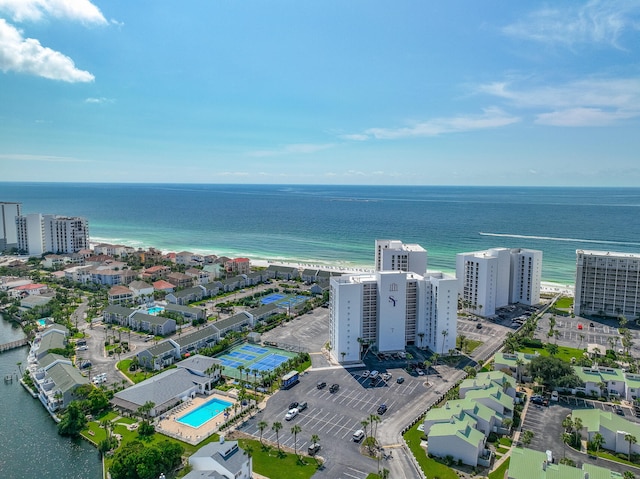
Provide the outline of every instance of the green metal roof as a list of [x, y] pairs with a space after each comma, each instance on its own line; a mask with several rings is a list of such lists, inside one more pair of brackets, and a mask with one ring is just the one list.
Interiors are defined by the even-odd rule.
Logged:
[[620, 474], [601, 467], [588, 464], [584, 464], [581, 469], [574, 467], [561, 464], [545, 464], [547, 459], [546, 453], [525, 448], [513, 448], [509, 465], [508, 474], [508, 479], [584, 479], [585, 472], [589, 472], [589, 479], [619, 479], [623, 477]]
[[475, 428], [476, 424], [476, 421], [466, 416], [463, 420], [454, 419], [450, 422], [434, 424], [429, 432], [428, 437], [431, 438], [447, 436], [455, 436], [467, 442], [474, 447], [483, 442], [485, 438], [484, 434]]

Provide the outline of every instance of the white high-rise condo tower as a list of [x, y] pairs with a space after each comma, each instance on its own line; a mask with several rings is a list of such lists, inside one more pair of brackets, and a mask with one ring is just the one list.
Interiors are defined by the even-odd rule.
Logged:
[[574, 311], [576, 315], [587, 314], [598, 314], [616, 317], [623, 315], [629, 320], [640, 319], [640, 254], [582, 250], [576, 250], [576, 269]]
[[0, 202], [0, 252], [6, 251], [12, 248], [17, 248], [17, 243], [16, 217], [21, 215], [21, 203], [7, 202]]

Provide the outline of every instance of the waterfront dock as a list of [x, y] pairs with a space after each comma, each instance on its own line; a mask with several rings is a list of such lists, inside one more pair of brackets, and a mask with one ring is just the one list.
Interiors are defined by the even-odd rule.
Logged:
[[14, 341], [6, 343], [0, 345], [0, 353], [28, 345], [28, 341], [26, 337], [21, 339]]

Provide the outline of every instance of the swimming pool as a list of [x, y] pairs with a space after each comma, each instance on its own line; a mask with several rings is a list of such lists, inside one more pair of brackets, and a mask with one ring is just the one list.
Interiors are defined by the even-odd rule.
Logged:
[[147, 310], [148, 314], [153, 315], [158, 313], [164, 311], [164, 308], [159, 306], [155, 306], [151, 308], [148, 308]]
[[215, 398], [213, 398], [194, 410], [178, 418], [177, 421], [183, 424], [196, 428], [200, 427], [223, 412], [228, 407], [232, 406], [232, 403]]
[[46, 326], [46, 322], [47, 323], [45, 319], [40, 319], [36, 322], [41, 326]]

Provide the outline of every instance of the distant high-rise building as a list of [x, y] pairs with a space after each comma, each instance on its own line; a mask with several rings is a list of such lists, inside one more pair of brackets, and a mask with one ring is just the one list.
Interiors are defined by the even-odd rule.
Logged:
[[0, 252], [9, 250], [13, 248], [17, 248], [17, 242], [16, 217], [21, 215], [21, 203], [7, 202], [0, 202]]
[[405, 244], [398, 240], [375, 240], [375, 271], [396, 271], [413, 272], [423, 276], [427, 270], [427, 251], [421, 246], [417, 244]]
[[576, 250], [576, 269], [574, 311], [576, 315], [591, 314], [602, 314], [616, 317], [622, 315], [626, 316], [630, 321], [640, 318], [640, 254], [582, 250]]
[[491, 316], [495, 314], [496, 309], [512, 303], [520, 303], [530, 305], [538, 304], [540, 300], [540, 294], [542, 267], [542, 252], [538, 250], [497, 248], [475, 252], [461, 253], [456, 256], [456, 276], [458, 280], [459, 295], [463, 303], [463, 307], [469, 309], [482, 316]]
[[39, 256], [46, 252], [50, 252], [58, 254], [73, 253], [89, 248], [89, 234], [88, 221], [84, 218], [53, 215], [44, 215], [36, 213], [17, 217], [16, 222], [18, 241], [18, 249], [25, 252], [31, 256]]

